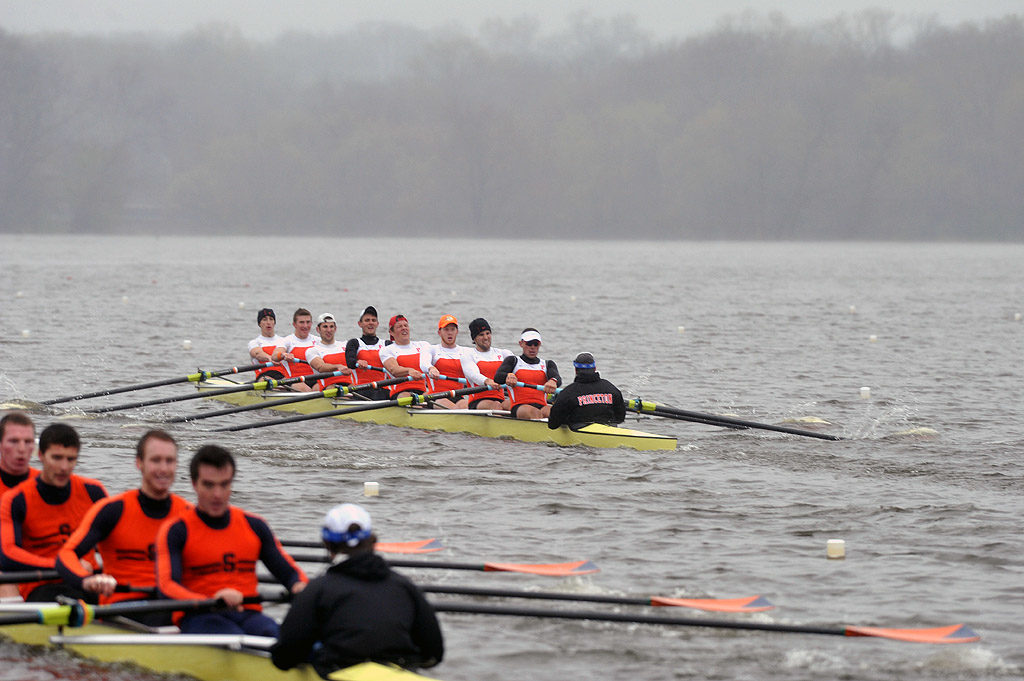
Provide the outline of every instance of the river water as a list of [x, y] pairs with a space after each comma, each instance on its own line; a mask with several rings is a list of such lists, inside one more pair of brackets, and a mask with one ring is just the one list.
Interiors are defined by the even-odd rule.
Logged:
[[[365, 502], [383, 541], [440, 538], [450, 561], [556, 562], [589, 558], [601, 572], [565, 580], [497, 573], [406, 571], [419, 582], [630, 595], [765, 596], [778, 606], [772, 612], [719, 618], [828, 626], [928, 627], [965, 622], [983, 637], [977, 644], [937, 646], [858, 638], [442, 614], [449, 654], [433, 674], [448, 681], [566, 679], [1001, 679], [1022, 677], [1024, 590], [1024, 435], [1022, 365], [1024, 346], [1024, 245], [675, 243], [211, 238], [0, 237], [0, 401], [41, 399], [244, 364], [258, 307], [275, 307], [283, 336], [296, 306], [337, 315], [342, 339], [356, 334], [355, 318], [366, 304], [410, 318], [414, 337], [431, 340], [440, 314], [489, 318], [498, 347], [513, 347], [523, 326], [540, 328], [543, 354], [571, 375], [571, 357], [586, 349], [626, 395], [770, 424], [812, 416], [830, 422], [822, 429], [850, 439], [833, 442], [756, 430], [730, 431], [678, 421], [645, 419], [630, 425], [679, 437], [678, 450], [666, 453], [566, 448], [323, 420], [236, 433], [210, 433], [214, 426], [268, 417], [248, 414], [173, 428], [186, 456], [207, 441], [226, 445], [240, 457], [234, 501], [265, 516], [281, 537], [315, 540], [319, 519], [330, 505], [344, 501]], [[102, 479], [113, 493], [137, 484], [132, 448], [142, 429], [203, 408], [193, 401], [91, 418], [80, 409], [190, 391], [174, 386], [35, 411], [38, 424], [68, 415], [84, 436], [79, 472]], [[145, 678], [3, 643], [1, 679]], [[829, 538], [846, 540], [845, 560], [825, 559]], [[362, 499], [363, 481], [379, 481], [381, 497]], [[192, 496], [183, 469], [178, 492]]]

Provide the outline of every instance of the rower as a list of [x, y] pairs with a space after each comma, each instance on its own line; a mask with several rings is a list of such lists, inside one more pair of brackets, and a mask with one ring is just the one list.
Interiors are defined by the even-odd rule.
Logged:
[[[257, 314], [257, 322], [262, 334], [249, 342], [248, 349], [253, 364], [264, 363], [274, 361], [273, 356], [280, 349], [283, 353], [284, 339], [276, 334], [276, 316], [272, 308], [261, 308]], [[281, 366], [256, 369], [255, 380], [272, 379], [280, 380], [285, 378], [287, 374], [287, 369]]]
[[[545, 393], [553, 394], [561, 383], [557, 367], [553, 361], [540, 359], [541, 334], [534, 328], [530, 327], [523, 330], [519, 343], [523, 353], [519, 356], [512, 356], [505, 358], [495, 374], [495, 382], [506, 383], [511, 387], [511, 409], [513, 417], [523, 419], [539, 419], [547, 417], [550, 410]], [[516, 387], [517, 383], [542, 386], [543, 391], [534, 388]]]
[[[307, 354], [316, 343], [316, 337], [310, 334], [312, 326], [312, 316], [309, 310], [299, 307], [293, 314], [293, 326], [294, 332], [284, 337], [283, 347], [276, 350], [273, 355], [274, 361], [288, 360], [292, 362], [285, 365], [290, 377], [303, 376], [311, 376], [314, 372], [307, 361]], [[295, 391], [306, 392], [311, 390], [316, 383], [316, 379], [308, 379], [292, 384], [291, 389]]]
[[548, 427], [553, 430], [565, 424], [574, 429], [590, 423], [615, 424], [624, 422], [626, 409], [621, 393], [612, 383], [602, 378], [596, 370], [596, 363], [592, 354], [584, 352], [577, 355], [573, 363], [575, 370], [575, 380], [558, 393], [551, 405], [548, 417]]
[[[374, 370], [369, 367], [381, 367], [380, 350], [390, 342], [378, 338], [376, 334], [379, 325], [377, 309], [373, 306], [367, 306], [362, 312], [357, 322], [362, 334], [360, 338], [352, 338], [347, 342], [345, 352], [347, 366], [355, 371], [353, 383], [358, 384], [385, 380], [386, 376], [382, 371]], [[386, 388], [364, 388], [355, 393], [371, 400], [381, 400], [388, 399], [389, 393]]]
[[256, 562], [262, 561], [274, 576], [294, 594], [300, 592], [308, 582], [306, 576], [281, 546], [263, 519], [230, 504], [235, 468], [234, 458], [225, 448], [215, 445], [206, 445], [199, 448], [190, 463], [190, 475], [197, 499], [195, 507], [187, 510], [177, 519], [164, 523], [159, 530], [156, 549], [157, 585], [161, 594], [172, 599], [221, 599], [232, 609], [218, 612], [176, 614], [174, 619], [183, 633], [247, 634], [265, 636], [277, 636], [278, 624], [262, 613], [259, 603], [243, 604], [243, 598], [257, 594]]
[[[0, 418], [0, 496], [19, 484], [38, 475], [39, 471], [29, 466], [35, 450], [35, 426], [31, 418], [24, 411], [11, 411]], [[0, 584], [0, 599], [20, 599], [17, 584]]]
[[[67, 584], [89, 593], [98, 594], [100, 604], [153, 597], [152, 589], [155, 585], [155, 542], [159, 528], [166, 520], [176, 518], [191, 507], [190, 503], [170, 491], [174, 482], [178, 459], [177, 443], [171, 435], [161, 430], [149, 430], [141, 437], [136, 446], [135, 464], [141, 474], [140, 488], [103, 499], [93, 505], [57, 555], [56, 568]], [[98, 547], [103, 565], [103, 574], [93, 574], [83, 566], [80, 559]], [[151, 627], [171, 624], [170, 612], [145, 614], [135, 618]], [[146, 592], [113, 593], [118, 584], [146, 588]]]
[[497, 370], [506, 357], [514, 356], [512, 352], [492, 347], [492, 329], [485, 318], [475, 318], [469, 325], [470, 334], [474, 345], [469, 351], [469, 358], [476, 368], [477, 372], [467, 371], [467, 377], [473, 385], [487, 385], [491, 390], [473, 394], [469, 396], [468, 408], [488, 410], [508, 409], [510, 401], [500, 386], [494, 379]]
[[323, 521], [321, 536], [332, 563], [325, 574], [311, 581], [308, 588], [296, 596], [282, 624], [278, 641], [270, 650], [275, 667], [286, 670], [308, 661], [324, 679], [335, 670], [367, 661], [396, 664], [413, 670], [438, 664], [443, 657], [444, 650], [442, 633], [436, 615], [418, 587], [405, 577], [391, 570], [386, 561], [374, 552], [376, 537], [372, 532], [371, 519], [366, 510], [356, 504], [342, 504], [331, 509]]
[[389, 332], [393, 341], [380, 350], [379, 356], [384, 367], [391, 376], [398, 378], [409, 376], [412, 381], [397, 384], [389, 387], [390, 398], [397, 398], [414, 395], [423, 394], [426, 390], [424, 379], [425, 373], [430, 369], [431, 346], [423, 341], [411, 341], [411, 325], [405, 315], [393, 315], [389, 321]]
[[332, 313], [323, 313], [318, 317], [317, 330], [320, 335], [320, 341], [307, 354], [310, 365], [315, 372], [331, 372], [342, 371], [344, 375], [323, 378], [318, 381], [318, 388], [322, 390], [334, 384], [349, 385], [352, 379], [351, 375], [352, 371], [346, 366], [345, 357], [345, 346], [336, 339], [337, 323]]
[[[466, 379], [467, 371], [473, 373], [472, 363], [468, 356], [468, 349], [457, 345], [456, 342], [459, 330], [457, 317], [447, 314], [439, 319], [437, 332], [441, 342], [431, 346], [431, 365], [428, 370], [431, 381], [431, 392], [452, 391], [466, 387], [468, 383], [436, 378], [440, 376]], [[456, 401], [448, 398], [442, 398], [432, 401], [435, 406], [448, 409], [465, 409], [468, 404], [468, 395]]]
[[[39, 457], [43, 465], [38, 476], [21, 483], [0, 497], [0, 567], [7, 571], [54, 570], [57, 553], [93, 504], [108, 495], [100, 481], [73, 474], [81, 447], [80, 438], [74, 428], [63, 423], [53, 423], [41, 432], [39, 440]], [[60, 595], [96, 602], [96, 596], [71, 587], [60, 580], [50, 580], [19, 584], [19, 592], [26, 601], [52, 601]], [[99, 567], [93, 551], [82, 556], [84, 570], [91, 573]]]

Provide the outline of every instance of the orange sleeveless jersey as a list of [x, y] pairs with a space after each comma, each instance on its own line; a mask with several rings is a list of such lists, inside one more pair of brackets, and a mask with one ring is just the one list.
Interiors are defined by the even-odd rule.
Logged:
[[[9, 487], [4, 483], [2, 478], [0, 478], [0, 498], [8, 491], [14, 487]], [[30, 468], [29, 470], [28, 477], [24, 480], [31, 480], [36, 478], [39, 473], [39, 469]]]
[[[97, 487], [105, 497], [106, 492], [101, 483], [93, 479], [72, 475], [69, 483], [71, 487], [70, 496], [64, 503], [56, 505], [49, 504], [40, 496], [35, 478], [25, 481], [3, 496], [0, 505], [0, 540], [4, 556], [25, 566], [41, 569], [53, 569], [58, 552], [94, 503], [86, 485]], [[21, 536], [20, 544], [15, 541], [11, 507], [17, 497], [24, 498], [25, 516], [20, 522]], [[38, 586], [61, 580], [46, 580], [19, 584], [19, 591], [24, 599]], [[90, 552], [85, 558], [95, 569], [99, 566], [94, 553]]]
[[[314, 371], [304, 360], [303, 362], [287, 363], [286, 367], [288, 371], [290, 377], [313, 375]], [[312, 344], [307, 346], [297, 346], [292, 348], [289, 352], [297, 359], [306, 360], [306, 354], [313, 346]]]
[[[321, 390], [335, 384], [349, 385], [353, 382], [351, 375], [342, 375], [319, 380], [318, 385]], [[319, 356], [326, 363], [344, 367], [346, 366], [345, 352], [343, 350], [339, 352], [335, 352]]]
[[[65, 568], [83, 579], [90, 574], [82, 567], [78, 558], [77, 549], [90, 532], [98, 514], [105, 508], [117, 502], [123, 502], [121, 515], [112, 531], [98, 542], [97, 547], [103, 563], [103, 572], [114, 577], [119, 584], [128, 584], [141, 587], [154, 587], [156, 580], [156, 539], [159, 529], [166, 521], [175, 519], [191, 508], [191, 503], [172, 493], [170, 512], [163, 518], [153, 518], [145, 514], [139, 502], [140, 490], [131, 490], [98, 502], [91, 507], [79, 526], [61, 549], [58, 559]], [[138, 592], [114, 593], [108, 597], [101, 597], [100, 604], [142, 598], [147, 594]]]
[[[520, 361], [514, 372], [519, 382], [538, 385], [543, 385], [548, 379], [546, 369], [546, 363], [542, 359], [539, 365], [530, 365]], [[544, 392], [529, 388], [517, 387], [512, 390], [512, 406], [527, 404], [542, 406], [546, 404], [546, 396]]]
[[[503, 358], [496, 360], [481, 360], [476, 362], [479, 371], [485, 376], [493, 380], [499, 367], [500, 368]], [[470, 396], [470, 402], [474, 402], [486, 399], [501, 401], [505, 399], [505, 395], [502, 389], [484, 391]]]
[[[392, 398], [396, 397], [399, 393], [409, 391], [417, 391], [424, 392], [426, 388], [424, 380], [420, 379], [421, 380], [409, 381], [389, 386], [389, 391]], [[411, 368], [419, 371], [421, 369], [420, 358], [420, 351], [418, 348], [416, 352], [399, 355], [395, 358], [397, 362], [400, 366]]]
[[[363, 360], [367, 362], [369, 366], [381, 367], [380, 350], [384, 345], [384, 341], [379, 341], [377, 345], [372, 347], [362, 343], [361, 339], [357, 339], [359, 342], [359, 349], [357, 353], [357, 360]], [[355, 384], [360, 384], [378, 381], [386, 380], [387, 376], [382, 372], [369, 369], [357, 369]]]
[[[265, 373], [273, 371], [285, 377], [289, 375], [289, 370], [287, 365], [274, 364], [273, 366], [259, 369], [255, 372], [255, 380], [262, 380], [262, 378]], [[273, 355], [274, 352], [278, 345], [265, 345], [260, 348], [269, 355]]]
[[[233, 588], [247, 595], [257, 594], [258, 582], [256, 568], [263, 546], [262, 541], [247, 521], [245, 512], [233, 506], [229, 509], [230, 521], [224, 529], [211, 528], [199, 516], [195, 508], [185, 511], [179, 518], [165, 522], [160, 529], [157, 540], [157, 584], [160, 592], [169, 599], [203, 599], [212, 597], [220, 589]], [[307, 577], [274, 539], [276, 548], [303, 582]], [[175, 560], [180, 556], [180, 581], [175, 580]], [[245, 604], [246, 609], [261, 611], [260, 604]], [[170, 536], [184, 536], [183, 544], [179, 546]], [[179, 621], [182, 614], [177, 612], [175, 622]]]
[[[443, 375], [453, 377], [464, 377], [460, 358], [443, 357], [436, 360], [434, 364], [435, 368]], [[451, 381], [436, 379], [433, 382], [432, 392], [455, 390], [466, 387], [466, 385], [455, 381]]]

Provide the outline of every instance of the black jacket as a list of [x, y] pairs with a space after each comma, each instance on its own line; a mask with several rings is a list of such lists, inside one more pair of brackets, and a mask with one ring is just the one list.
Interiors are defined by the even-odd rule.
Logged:
[[[292, 606], [282, 624], [278, 641], [271, 650], [272, 660], [277, 668], [288, 669], [309, 660], [322, 677], [335, 670], [365, 661], [392, 662], [410, 668], [434, 666], [442, 659], [444, 650], [441, 630], [433, 609], [416, 586], [407, 578], [392, 571], [381, 557], [373, 553], [357, 555], [330, 567], [324, 575], [312, 580], [303, 591], [295, 596]], [[316, 642], [323, 644], [313, 651]]]
[[601, 378], [599, 372], [589, 373], [578, 373], [574, 382], [565, 387], [555, 398], [548, 417], [548, 428], [555, 429], [563, 425], [574, 427], [591, 423], [615, 424], [624, 421], [626, 409], [621, 393], [611, 382]]

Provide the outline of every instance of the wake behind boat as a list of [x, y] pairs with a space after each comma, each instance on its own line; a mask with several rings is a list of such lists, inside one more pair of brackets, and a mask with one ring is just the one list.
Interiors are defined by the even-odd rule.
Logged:
[[[468, 433], [484, 437], [511, 439], [527, 442], [548, 442], [561, 446], [583, 445], [604, 448], [625, 447], [644, 451], [676, 449], [677, 440], [673, 437], [620, 427], [594, 424], [575, 430], [564, 426], [554, 430], [549, 429], [545, 420], [527, 420], [511, 418], [507, 412], [492, 410], [454, 410], [410, 408], [393, 406], [378, 409], [358, 411], [348, 414], [341, 412], [331, 417], [369, 423], [459, 433]], [[349, 406], [356, 407], [365, 403], [344, 399], [329, 399], [321, 397], [302, 401], [276, 405], [268, 404], [268, 408], [298, 414], [311, 414]], [[270, 402], [285, 395], [292, 396], [297, 393], [290, 392], [253, 390], [209, 395], [213, 399], [239, 406], [253, 405]], [[200, 392], [213, 392], [245, 385], [240, 381], [224, 377], [212, 377], [195, 385]]]

